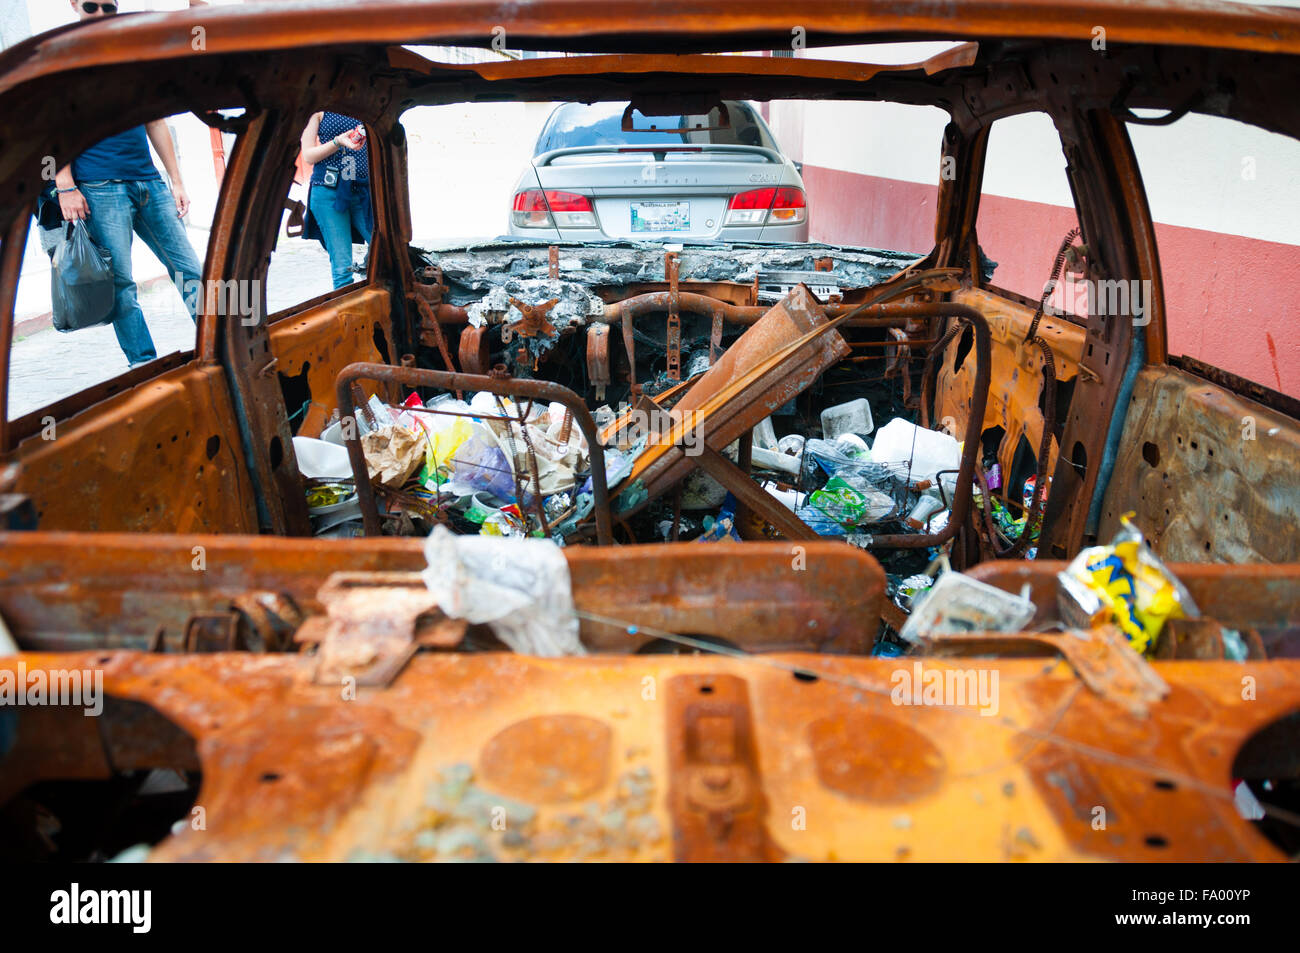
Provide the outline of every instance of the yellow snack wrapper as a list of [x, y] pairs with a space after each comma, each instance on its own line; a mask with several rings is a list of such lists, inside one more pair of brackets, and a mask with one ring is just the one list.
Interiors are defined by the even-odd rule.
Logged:
[[1167, 618], [1199, 617], [1199, 613], [1189, 593], [1147, 545], [1141, 533], [1129, 519], [1135, 514], [1129, 513], [1121, 518], [1121, 528], [1109, 545], [1092, 547], [1082, 550], [1059, 576], [1061, 583], [1059, 601], [1063, 620], [1076, 627], [1088, 627], [1108, 620], [1122, 629], [1136, 652], [1151, 655]]

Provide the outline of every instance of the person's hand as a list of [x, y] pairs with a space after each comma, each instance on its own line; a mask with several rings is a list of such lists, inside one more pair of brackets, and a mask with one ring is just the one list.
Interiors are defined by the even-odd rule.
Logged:
[[82, 193], [75, 189], [71, 191], [58, 193], [58, 199], [64, 221], [76, 221], [83, 220], [89, 216], [88, 205]]
[[365, 132], [363, 126], [359, 125], [354, 129], [336, 136], [335, 142], [339, 145], [353, 151], [357, 151], [363, 147], [365, 143]]
[[183, 218], [186, 214], [190, 205], [190, 199], [183, 185], [178, 183], [172, 185], [171, 191], [175, 201], [178, 217]]

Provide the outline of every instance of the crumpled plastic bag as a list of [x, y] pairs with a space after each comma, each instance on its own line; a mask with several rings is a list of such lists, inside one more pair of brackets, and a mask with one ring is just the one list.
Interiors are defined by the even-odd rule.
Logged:
[[420, 414], [415, 416], [417, 424], [425, 435], [424, 451], [425, 455], [425, 464], [430, 480], [434, 486], [447, 482], [453, 471], [456, 454], [460, 447], [474, 435], [476, 425], [468, 418], [456, 416], [439, 416]]
[[498, 447], [492, 433], [485, 427], [475, 425], [476, 429], [472, 436], [459, 446], [452, 460], [452, 478], [449, 487], [453, 492], [464, 495], [471, 495], [477, 492], [486, 492], [502, 502], [514, 500], [516, 493], [516, 485], [505, 452]]
[[402, 487], [424, 464], [425, 456], [423, 443], [412, 431], [400, 426], [388, 425], [363, 435], [361, 441], [370, 481], [394, 489]]
[[812, 493], [808, 503], [845, 528], [878, 522], [895, 514], [897, 507], [894, 500], [888, 495], [882, 492], [861, 476], [850, 472], [837, 472], [823, 488]]
[[65, 225], [62, 237], [54, 252], [51, 271], [52, 323], [57, 331], [68, 332], [108, 323], [113, 320], [116, 291], [113, 277], [111, 254], [94, 243], [85, 224], [81, 222], [70, 222]]
[[829, 477], [839, 473], [853, 473], [861, 476], [879, 486], [887, 485], [892, 477], [904, 475], [907, 467], [896, 464], [885, 464], [873, 462], [870, 457], [870, 453], [858, 457], [852, 456], [845, 452], [843, 445], [811, 437], [803, 445], [802, 452], [813, 459]]
[[[545, 431], [531, 423], [527, 425], [527, 442], [519, 424], [511, 423], [508, 429], [503, 428], [497, 435], [498, 445], [509, 459], [513, 455], [512, 467], [528, 491], [536, 489], [543, 497], [574, 488], [576, 470], [582, 465], [581, 455], [575, 445], [569, 444], [562, 448], [548, 437]], [[528, 451], [530, 442], [537, 469], [538, 485], [534, 488], [530, 459]]]
[[438, 524], [423, 546], [428, 566], [421, 575], [442, 610], [451, 617], [489, 626], [502, 641], [517, 653], [545, 657], [587, 654], [579, 638], [579, 622], [574, 605], [568, 565], [562, 550], [550, 540], [514, 539], [486, 536], [458, 536]]

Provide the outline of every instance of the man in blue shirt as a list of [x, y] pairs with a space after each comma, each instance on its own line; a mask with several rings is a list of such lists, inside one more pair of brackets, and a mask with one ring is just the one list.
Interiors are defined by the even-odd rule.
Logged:
[[[130, 368], [158, 357], [138, 302], [131, 261], [133, 233], [139, 234], [161, 262], [183, 298], [192, 318], [196, 315], [202, 269], [181, 221], [190, 204], [182, 180], [169, 130], [161, 118], [98, 142], [56, 173], [55, 186], [63, 220], [83, 220], [94, 242], [111, 253], [116, 291], [113, 326]], [[115, 1], [71, 0], [81, 21], [116, 14]], [[172, 183], [169, 190], [150, 157], [148, 142], [152, 142]]]

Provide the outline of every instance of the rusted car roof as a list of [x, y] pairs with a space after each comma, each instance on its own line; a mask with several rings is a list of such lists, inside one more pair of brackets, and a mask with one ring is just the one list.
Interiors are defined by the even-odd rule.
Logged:
[[[903, 39], [987, 37], [1092, 40], [1103, 27], [1107, 42], [1189, 46], [1267, 52], [1300, 52], [1300, 10], [1207, 0], [1152, 0], [1142, 3], [1108, 0], [1063, 4], [1049, 0], [956, 0], [941, 4], [919, 4], [902, 0], [803, 3], [792, 23], [791, 5], [780, 0], [736, 4], [718, 0], [660, 0], [654, 3], [595, 0], [545, 0], [520, 5], [477, 0], [456, 3], [384, 0], [339, 3], [332, 0], [304, 0], [290, 4], [249, 4], [136, 15], [63, 28], [16, 46], [0, 60], [0, 90], [52, 72], [123, 62], [138, 62], [234, 52], [348, 45], [436, 42], [457, 45], [483, 45], [504, 28], [513, 49], [680, 53], [789, 47], [794, 29], [803, 29], [808, 47]], [[194, 28], [203, 28], [203, 48], [196, 48]]]

